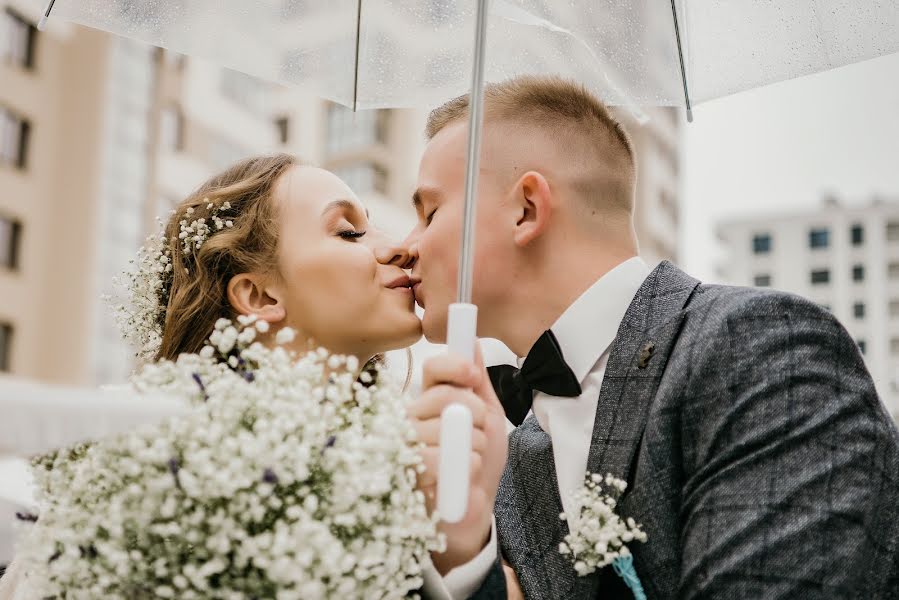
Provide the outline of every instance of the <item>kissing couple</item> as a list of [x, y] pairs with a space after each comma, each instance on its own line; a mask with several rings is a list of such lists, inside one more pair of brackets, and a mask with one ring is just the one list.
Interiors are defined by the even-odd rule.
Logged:
[[[703, 284], [667, 261], [651, 269], [640, 257], [634, 226], [634, 196], [639, 170], [628, 134], [603, 103], [579, 85], [558, 79], [527, 77], [487, 86], [474, 253], [473, 302], [479, 307], [478, 336], [499, 339], [519, 357], [518, 366], [489, 367], [449, 355], [429, 359], [408, 411], [421, 443], [424, 468], [417, 481], [431, 511], [436, 497], [441, 412], [450, 402], [468, 405], [474, 420], [468, 512], [460, 523], [440, 523], [446, 550], [432, 553], [423, 594], [431, 598], [605, 599], [635, 597], [611, 566], [581, 573], [564, 552], [567, 542], [592, 526], [581, 494], [587, 473], [626, 481], [614, 511], [642, 528], [647, 540], [628, 547], [646, 599], [899, 598], [899, 434], [885, 411], [854, 340], [830, 313], [809, 300], [777, 291]], [[387, 351], [409, 347], [424, 334], [432, 342], [444, 342], [448, 307], [455, 295], [462, 220], [469, 98], [460, 96], [430, 113], [413, 204], [418, 221], [404, 241], [393, 241], [370, 224], [366, 210], [349, 187], [333, 174], [283, 155], [249, 158], [211, 179], [179, 205], [167, 228], [173, 239], [187, 209], [201, 211], [210, 199], [236, 208], [233, 225], [212, 235], [195, 254], [202, 270], [174, 275], [157, 360], [198, 352], [219, 318], [250, 314], [268, 323], [268, 336], [287, 326], [296, 331], [295, 349], [305, 351], [310, 341], [365, 364]], [[416, 301], [425, 310], [422, 321], [415, 314]]]

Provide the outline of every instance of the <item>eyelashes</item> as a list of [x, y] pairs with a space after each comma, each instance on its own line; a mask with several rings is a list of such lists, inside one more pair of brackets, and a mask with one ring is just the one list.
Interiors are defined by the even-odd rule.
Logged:
[[342, 231], [337, 234], [340, 237], [345, 239], [354, 240], [362, 238], [366, 233], [365, 231], [359, 232], [354, 231], [356, 230], [349, 230], [345, 231]]

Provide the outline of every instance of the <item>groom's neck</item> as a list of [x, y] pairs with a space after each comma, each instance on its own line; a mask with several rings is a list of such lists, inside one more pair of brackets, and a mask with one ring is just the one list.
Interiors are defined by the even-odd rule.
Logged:
[[514, 293], [508, 296], [508, 303], [501, 312], [501, 320], [498, 324], [496, 337], [502, 341], [519, 357], [525, 356], [543, 332], [550, 328], [573, 303], [598, 280], [621, 263], [635, 256], [636, 252], [630, 249], [611, 252], [606, 248], [601, 252], [585, 252], [582, 248], [564, 257], [558, 252], [552, 260], [539, 261], [529, 266], [527, 275], [518, 278]]

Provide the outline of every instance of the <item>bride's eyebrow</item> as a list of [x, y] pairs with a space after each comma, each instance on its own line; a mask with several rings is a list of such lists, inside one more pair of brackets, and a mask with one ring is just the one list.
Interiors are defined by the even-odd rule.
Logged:
[[333, 210], [343, 210], [358, 214], [364, 214], [368, 220], [369, 214], [367, 207], [362, 207], [357, 203], [347, 199], [340, 199], [329, 202], [322, 211], [322, 216], [325, 216]]

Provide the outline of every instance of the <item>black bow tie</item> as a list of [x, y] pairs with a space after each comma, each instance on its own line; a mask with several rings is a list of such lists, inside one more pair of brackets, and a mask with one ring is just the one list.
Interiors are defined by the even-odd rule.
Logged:
[[516, 426], [521, 424], [530, 410], [533, 400], [533, 391], [536, 390], [553, 396], [570, 397], [579, 396], [582, 392], [579, 382], [571, 369], [565, 361], [558, 343], [553, 333], [547, 329], [530, 350], [520, 370], [509, 365], [500, 365], [488, 367], [488, 372], [493, 386], [503, 406], [508, 419]]

